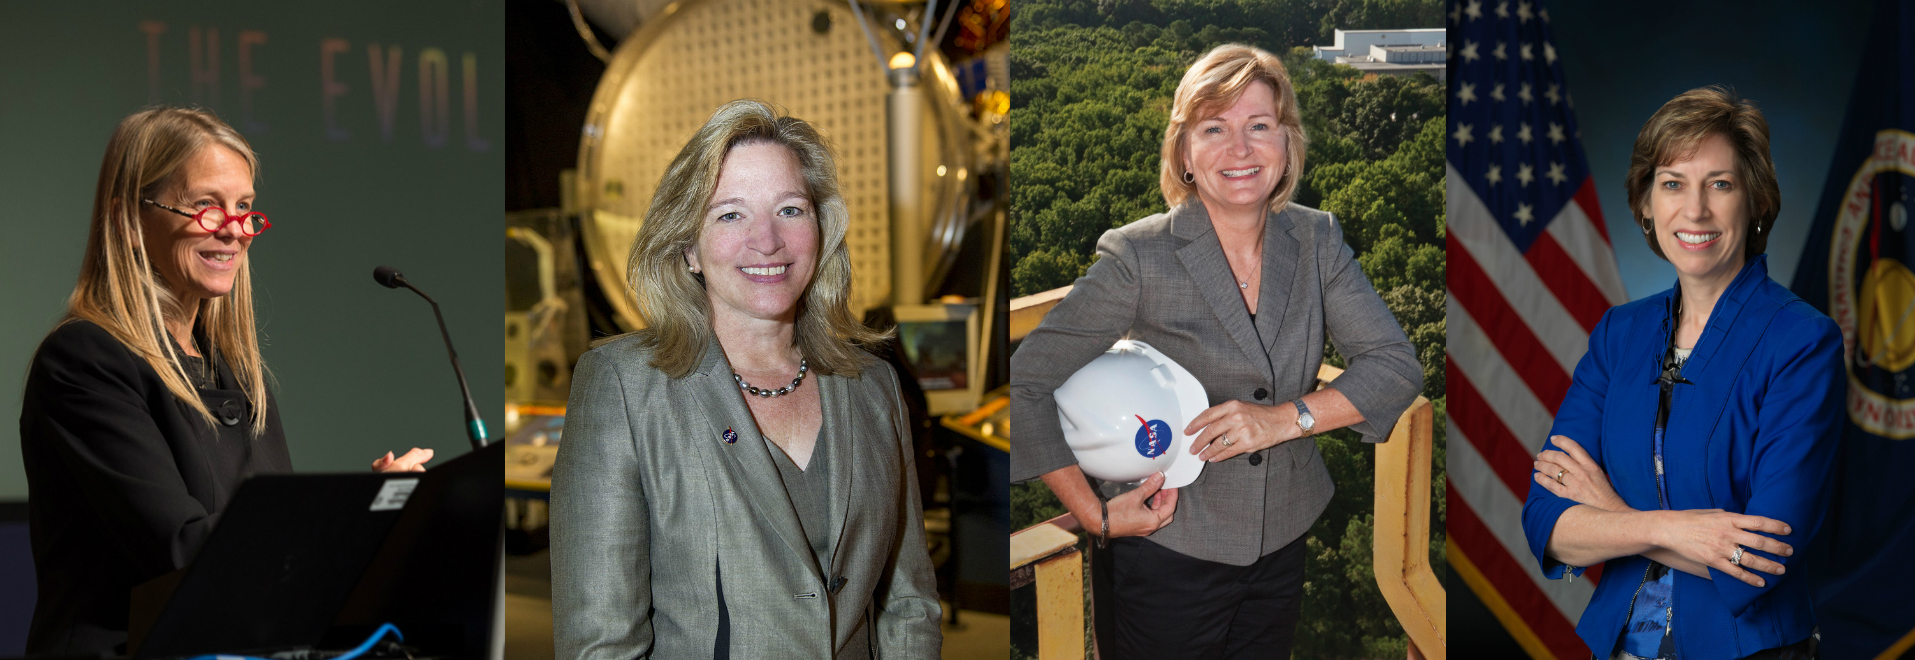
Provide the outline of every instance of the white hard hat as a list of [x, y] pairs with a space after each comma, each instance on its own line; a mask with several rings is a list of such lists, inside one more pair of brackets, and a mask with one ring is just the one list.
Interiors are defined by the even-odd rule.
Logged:
[[1189, 372], [1156, 349], [1139, 341], [1122, 340], [1071, 376], [1054, 394], [1064, 435], [1083, 472], [1101, 480], [1129, 483], [1138, 482], [1159, 471], [1166, 475], [1165, 488], [1183, 487], [1196, 480], [1205, 462], [1188, 452], [1192, 437], [1181, 433], [1189, 421], [1208, 407], [1205, 389]]

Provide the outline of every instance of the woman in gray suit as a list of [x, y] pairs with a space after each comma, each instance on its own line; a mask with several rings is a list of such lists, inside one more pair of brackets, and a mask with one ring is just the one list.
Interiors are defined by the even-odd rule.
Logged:
[[699, 657], [928, 658], [940, 649], [939, 609], [925, 544], [904, 410], [895, 372], [860, 348], [885, 337], [858, 324], [847, 308], [851, 264], [845, 238], [849, 219], [831, 154], [814, 128], [756, 101], [735, 101], [720, 108], [674, 159], [660, 183], [630, 256], [629, 278], [647, 329], [610, 341], [583, 356], [575, 369], [567, 426], [552, 478], [553, 629], [559, 658]]
[[[1335, 491], [1311, 435], [1350, 426], [1370, 442], [1380, 442], [1422, 388], [1421, 369], [1408, 339], [1363, 274], [1330, 214], [1290, 203], [1303, 173], [1305, 142], [1293, 89], [1279, 59], [1256, 48], [1226, 44], [1204, 55], [1187, 72], [1178, 87], [1162, 150], [1161, 188], [1170, 210], [1110, 231], [1098, 241], [1098, 260], [1012, 355], [1013, 481], [1041, 478], [1088, 532], [1109, 537], [1108, 558], [1096, 562], [1098, 646], [1104, 658], [1288, 657], [1301, 602], [1304, 535]], [[1125, 337], [1146, 342], [1188, 369], [1205, 387], [1212, 407], [1189, 422], [1193, 452], [1208, 463], [1197, 481], [1180, 489], [1160, 490], [1164, 477], [1155, 474], [1138, 485], [1088, 483], [1064, 439], [1052, 391], [1085, 365]], [[1330, 387], [1312, 391], [1327, 337], [1350, 366]]]

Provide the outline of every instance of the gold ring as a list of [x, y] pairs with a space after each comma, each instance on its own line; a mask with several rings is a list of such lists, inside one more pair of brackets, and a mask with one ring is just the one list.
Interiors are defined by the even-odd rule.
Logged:
[[1566, 469], [1559, 469], [1559, 471], [1555, 478], [1556, 481], [1558, 481], [1559, 485], [1564, 485], [1562, 479], [1566, 473]]

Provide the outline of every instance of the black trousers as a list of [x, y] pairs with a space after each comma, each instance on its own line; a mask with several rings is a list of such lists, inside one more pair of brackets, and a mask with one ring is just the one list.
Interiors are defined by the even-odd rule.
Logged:
[[1107, 549], [1096, 551], [1093, 557], [1093, 590], [1098, 648], [1105, 660], [1156, 660], [1229, 658], [1289, 658], [1300, 613], [1306, 544], [1303, 537], [1245, 567], [1192, 558], [1142, 538], [1128, 537], [1112, 540]]

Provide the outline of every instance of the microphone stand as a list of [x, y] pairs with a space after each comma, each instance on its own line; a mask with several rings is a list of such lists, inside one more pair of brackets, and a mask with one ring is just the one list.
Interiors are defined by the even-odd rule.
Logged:
[[435, 301], [422, 291], [411, 285], [399, 271], [388, 266], [380, 266], [374, 270], [375, 280], [382, 285], [391, 288], [403, 287], [414, 292], [431, 305], [464, 399], [466, 425], [469, 439], [474, 449], [483, 449], [487, 444], [486, 428], [473, 400], [439, 307]]

